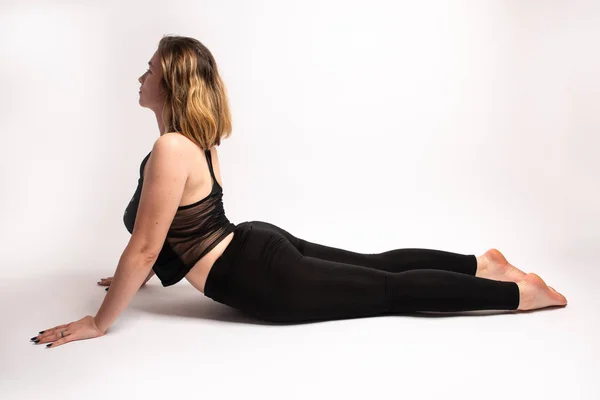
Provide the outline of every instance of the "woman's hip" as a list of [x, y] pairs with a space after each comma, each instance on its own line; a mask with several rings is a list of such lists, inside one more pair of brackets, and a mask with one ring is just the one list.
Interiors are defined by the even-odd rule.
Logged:
[[205, 295], [217, 301], [221, 302], [235, 293], [243, 293], [247, 295], [251, 292], [259, 292], [268, 295], [273, 291], [273, 273], [271, 266], [281, 264], [300, 256], [299, 252], [283, 234], [272, 228], [274, 225], [259, 221], [247, 221], [236, 225], [233, 238], [223, 253], [214, 263], [208, 275], [204, 290]]

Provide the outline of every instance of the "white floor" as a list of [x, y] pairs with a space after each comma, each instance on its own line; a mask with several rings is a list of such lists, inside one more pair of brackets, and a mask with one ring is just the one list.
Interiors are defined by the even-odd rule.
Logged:
[[185, 280], [174, 286], [164, 289], [155, 277], [136, 296], [131, 304], [104, 337], [65, 344], [54, 349], [32, 344], [29, 339], [43, 329], [70, 322], [96, 312], [106, 292], [94, 282], [106, 272], [81, 270], [67, 276], [40, 276], [35, 279], [5, 279], [0, 282], [0, 308], [3, 328], [0, 332], [0, 399], [188, 399], [500, 399], [600, 399], [600, 338], [598, 270], [592, 262], [585, 266], [578, 263], [576, 271], [589, 270], [588, 275], [568, 274], [565, 266], [548, 266], [548, 271], [566, 271], [562, 274], [551, 273], [551, 284], [568, 297], [568, 307], [524, 313], [478, 312], [451, 315], [431, 314], [379, 317], [295, 325], [264, 324], [246, 317], [235, 310], [215, 302], [193, 289]]

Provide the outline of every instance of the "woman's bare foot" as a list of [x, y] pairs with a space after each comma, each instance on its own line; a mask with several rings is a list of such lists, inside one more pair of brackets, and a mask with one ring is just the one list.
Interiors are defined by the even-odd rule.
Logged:
[[478, 265], [476, 275], [474, 276], [495, 280], [513, 282], [517, 283], [524, 279], [527, 274], [510, 264], [500, 251], [494, 248], [487, 250], [482, 256], [476, 258]]
[[540, 276], [533, 273], [528, 273], [518, 284], [520, 292], [520, 300], [518, 310], [530, 310], [543, 308], [553, 306], [564, 306], [568, 303], [565, 297], [553, 289], [547, 286]]

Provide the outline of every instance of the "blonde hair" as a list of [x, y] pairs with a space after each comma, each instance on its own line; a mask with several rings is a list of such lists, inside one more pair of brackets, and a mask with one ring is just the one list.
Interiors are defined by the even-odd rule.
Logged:
[[161, 84], [166, 92], [166, 97], [163, 112], [163, 119], [165, 126], [165, 132], [177, 131], [194, 142], [204, 150], [209, 149], [215, 145], [220, 145], [221, 139], [229, 137], [232, 131], [231, 114], [225, 87], [218, 72], [217, 65], [210, 51], [200, 42], [194, 38], [172, 35], [164, 35], [159, 42], [158, 49], [163, 76]]

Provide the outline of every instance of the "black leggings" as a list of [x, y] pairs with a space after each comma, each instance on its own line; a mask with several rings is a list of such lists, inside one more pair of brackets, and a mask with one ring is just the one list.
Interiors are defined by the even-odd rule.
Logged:
[[233, 238], [221, 257], [216, 260], [207, 278], [204, 292], [207, 297], [263, 320], [275, 322], [301, 322], [368, 317], [397, 313], [429, 311], [445, 312], [479, 310], [516, 310], [519, 304], [520, 296], [518, 284], [475, 277], [477, 262], [475, 255], [466, 255], [427, 249], [396, 249], [376, 254], [364, 254], [325, 246], [303, 240], [272, 224], [261, 221], [250, 221], [237, 224]]

